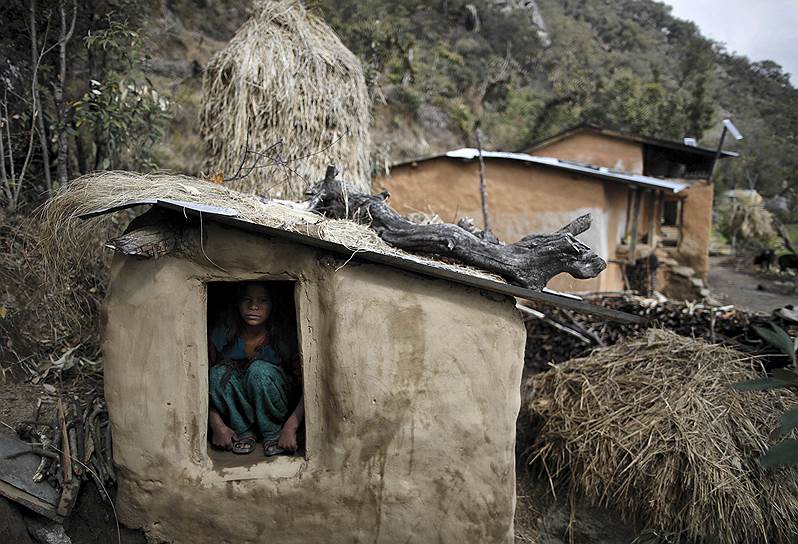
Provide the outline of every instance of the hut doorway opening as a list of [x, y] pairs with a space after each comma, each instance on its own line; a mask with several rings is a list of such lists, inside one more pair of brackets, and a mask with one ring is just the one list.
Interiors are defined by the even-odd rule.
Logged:
[[[298, 326], [295, 290], [296, 281], [234, 281], [207, 283], [207, 331], [209, 368], [208, 385], [208, 454], [215, 466], [228, 467], [254, 464], [276, 456], [305, 456], [305, 431], [304, 418], [302, 358], [298, 340]], [[285, 448], [284, 443], [295, 436], [295, 448]]]

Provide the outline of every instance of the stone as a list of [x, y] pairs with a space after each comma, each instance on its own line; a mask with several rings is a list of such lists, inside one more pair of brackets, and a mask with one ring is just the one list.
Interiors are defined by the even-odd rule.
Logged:
[[24, 519], [19, 509], [7, 499], [0, 497], [0, 542], [18, 544], [34, 544], [29, 535], [27, 527]]
[[695, 273], [694, 268], [683, 266], [672, 267], [671, 272], [672, 274], [680, 276], [687, 278], [692, 278]]
[[34, 542], [41, 544], [72, 544], [72, 541], [65, 531], [62, 525], [42, 517], [36, 516], [28, 519], [28, 531]]

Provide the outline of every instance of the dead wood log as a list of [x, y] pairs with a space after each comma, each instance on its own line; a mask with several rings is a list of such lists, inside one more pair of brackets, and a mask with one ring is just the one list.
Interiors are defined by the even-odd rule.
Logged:
[[107, 242], [106, 246], [116, 251], [142, 259], [156, 259], [169, 253], [178, 248], [180, 238], [176, 230], [167, 225], [150, 225], [130, 232]]
[[153, 208], [134, 219], [129, 225], [124, 234], [107, 242], [105, 246], [117, 251], [141, 259], [157, 259], [181, 248], [183, 244], [184, 227], [175, 220], [170, 212], [157, 208]]
[[310, 191], [309, 209], [333, 218], [354, 220], [369, 225], [387, 243], [403, 250], [432, 254], [455, 259], [465, 264], [495, 273], [513, 284], [539, 291], [557, 274], [566, 272], [578, 279], [593, 278], [606, 268], [606, 262], [590, 248], [574, 237], [590, 228], [590, 214], [579, 217], [555, 233], [547, 234], [531, 234], [512, 244], [503, 244], [479, 237], [458, 225], [450, 224], [419, 225], [402, 217], [387, 204], [388, 192], [372, 195], [360, 193], [344, 182], [335, 178], [337, 173], [333, 167], [329, 167], [324, 179], [315, 185]]

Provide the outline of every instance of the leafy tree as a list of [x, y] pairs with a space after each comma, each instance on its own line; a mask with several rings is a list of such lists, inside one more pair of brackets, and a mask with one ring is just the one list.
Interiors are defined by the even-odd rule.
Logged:
[[[794, 390], [798, 383], [798, 374], [795, 369], [798, 346], [798, 338], [791, 337], [780, 327], [771, 323], [770, 328], [754, 326], [755, 330], [763, 340], [789, 358], [790, 362], [787, 367], [773, 370], [770, 377], [739, 382], [733, 385], [736, 390], [751, 391], [785, 388]], [[766, 468], [798, 465], [798, 439], [787, 438], [771, 446], [765, 454], [761, 457], [760, 462]], [[771, 438], [782, 439], [798, 427], [798, 408], [792, 408], [784, 413], [780, 418], [779, 427], [772, 433]]]
[[0, 186], [3, 206], [12, 211], [27, 203], [34, 203], [70, 178], [98, 168], [150, 168], [153, 147], [160, 137], [169, 117], [169, 101], [148, 82], [139, 67], [144, 56], [137, 29], [143, 19], [139, 3], [128, 0], [13, 0], [0, 5], [0, 20], [9, 22], [0, 40], [0, 52], [5, 60], [0, 66], [0, 128], [4, 128], [0, 151]]
[[[96, 72], [100, 80], [90, 79], [90, 89], [78, 100], [73, 102], [75, 137], [81, 144], [84, 155], [79, 157], [83, 170], [116, 168], [131, 169], [139, 167], [153, 168], [152, 155], [153, 147], [162, 138], [169, 116], [169, 99], [154, 89], [144, 76], [140, 66], [142, 56], [140, 36], [124, 21], [111, 20], [106, 28], [86, 37], [86, 45], [88, 52], [96, 57], [103, 55], [107, 57], [106, 65]], [[87, 147], [93, 149], [93, 161], [85, 155]]]

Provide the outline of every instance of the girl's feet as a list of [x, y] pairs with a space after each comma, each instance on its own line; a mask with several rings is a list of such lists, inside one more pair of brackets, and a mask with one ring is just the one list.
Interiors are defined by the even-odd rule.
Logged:
[[247, 454], [251, 453], [254, 449], [256, 443], [256, 439], [254, 435], [250, 434], [246, 434], [238, 437], [234, 442], [231, 451], [237, 454]]
[[273, 439], [269, 440], [265, 440], [263, 444], [264, 454], [267, 457], [288, 453], [289, 450], [287, 450], [279, 446], [278, 439]]

